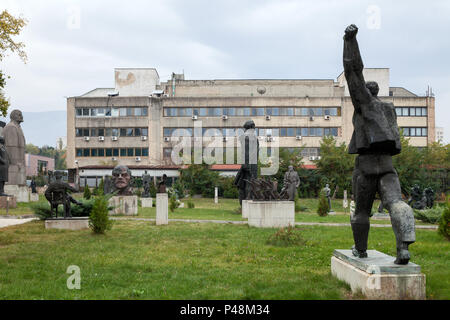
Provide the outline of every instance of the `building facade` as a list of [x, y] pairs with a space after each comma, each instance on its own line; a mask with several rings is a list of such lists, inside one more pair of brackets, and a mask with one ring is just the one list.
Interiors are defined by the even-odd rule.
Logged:
[[[237, 163], [233, 153], [220, 155], [213, 149], [219, 146], [234, 150], [244, 122], [250, 119], [255, 121], [261, 145], [265, 148], [277, 147], [300, 148], [306, 165], [311, 165], [320, 155], [320, 142], [325, 135], [333, 135], [339, 143], [349, 143], [353, 132], [352, 118], [353, 108], [343, 73], [337, 79], [301, 80], [290, 79], [280, 80], [185, 80], [184, 75], [174, 74], [168, 82], [160, 82], [157, 70], [151, 69], [115, 69], [115, 88], [97, 88], [85, 94], [67, 99], [67, 165], [69, 169], [69, 179], [78, 175], [97, 177], [109, 173], [114, 165], [121, 164], [135, 168], [136, 174], [146, 171], [151, 175], [158, 176], [164, 173], [176, 176], [173, 170], [181, 164], [173, 160], [192, 151], [188, 148], [180, 151], [181, 142], [203, 148], [204, 154], [213, 155], [215, 164], [228, 164]], [[431, 96], [419, 96], [403, 88], [389, 86], [389, 68], [364, 69], [365, 79], [379, 82], [381, 100], [393, 102], [396, 108], [398, 124], [414, 146], [424, 147], [435, 140], [435, 98]]]
[[54, 171], [55, 169], [55, 160], [56, 159], [38, 155], [34, 155], [26, 153], [25, 156], [26, 172], [26, 176], [30, 177], [32, 176], [36, 176], [40, 173], [45, 173], [48, 171]]

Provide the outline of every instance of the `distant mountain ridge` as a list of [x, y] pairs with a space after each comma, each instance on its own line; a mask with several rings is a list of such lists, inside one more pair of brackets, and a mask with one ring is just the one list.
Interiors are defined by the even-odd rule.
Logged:
[[[45, 145], [53, 147], [56, 147], [56, 143], [57, 139], [67, 135], [67, 120], [66, 111], [56, 111], [34, 112], [25, 112], [24, 110], [23, 115], [24, 121], [21, 125], [25, 136], [26, 144], [31, 143], [36, 146], [41, 147]], [[0, 121], [10, 122], [9, 115], [5, 118], [1, 116]]]

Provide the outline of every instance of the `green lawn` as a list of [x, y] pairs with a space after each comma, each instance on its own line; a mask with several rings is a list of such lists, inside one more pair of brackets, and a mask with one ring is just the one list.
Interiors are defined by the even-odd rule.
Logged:
[[[42, 221], [0, 229], [0, 299], [342, 299], [361, 298], [352, 296], [348, 286], [331, 276], [330, 269], [330, 259], [335, 248], [350, 248], [353, 243], [350, 227], [301, 226], [294, 230], [306, 240], [305, 244], [283, 247], [268, 245], [265, 240], [277, 230], [252, 228], [245, 225], [171, 222], [168, 226], [156, 226], [153, 221], [115, 221], [113, 229], [103, 236], [93, 235], [90, 230], [76, 231], [46, 230]], [[417, 230], [417, 243], [411, 246], [412, 261], [422, 266], [422, 272], [426, 274], [427, 298], [432, 299], [450, 299], [450, 242], [443, 240], [435, 231]], [[370, 231], [369, 247], [395, 256], [395, 241], [392, 229], [374, 228]], [[81, 270], [81, 290], [69, 290], [66, 286], [68, 275], [66, 271], [69, 265], [78, 265]]]

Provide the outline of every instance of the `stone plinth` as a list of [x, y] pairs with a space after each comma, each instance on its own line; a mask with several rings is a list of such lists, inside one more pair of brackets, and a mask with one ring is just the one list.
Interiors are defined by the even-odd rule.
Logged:
[[8, 209], [15, 208], [17, 207], [16, 198], [13, 196], [0, 196], [0, 208], [5, 209], [8, 207]]
[[156, 198], [156, 225], [164, 225], [168, 224], [168, 194], [166, 193], [157, 193]]
[[390, 220], [390, 218], [389, 214], [377, 212], [378, 213], [375, 213], [372, 217], [372, 219], [377, 220]]
[[253, 200], [242, 200], [242, 218], [248, 218], [248, 203]]
[[148, 207], [152, 207], [153, 202], [152, 199], [153, 198], [141, 198], [141, 206], [144, 208]]
[[263, 228], [279, 228], [283, 227], [294, 226], [295, 222], [295, 205], [294, 201], [250, 201], [247, 203], [248, 209], [248, 225]]
[[24, 185], [25, 186], [17, 185], [5, 185], [4, 188], [4, 192], [7, 194], [15, 197], [17, 202], [29, 202], [30, 200], [30, 192], [28, 187]]
[[352, 292], [362, 292], [369, 299], [397, 300], [400, 299], [425, 299], [425, 275], [421, 273], [420, 266], [410, 262], [406, 265], [400, 265], [394, 264], [395, 258], [387, 255], [376, 250], [367, 250], [368, 258], [358, 258], [353, 256], [350, 250], [335, 250], [331, 259], [331, 271], [334, 276], [350, 285]]
[[109, 211], [110, 216], [111, 215], [137, 215], [138, 213], [138, 197], [136, 196], [113, 196], [109, 201], [109, 205], [113, 207], [113, 209]]
[[39, 201], [39, 194], [37, 193], [30, 193], [30, 200], [31, 202], [35, 202]]
[[77, 230], [88, 229], [89, 227], [89, 222], [88, 217], [77, 217], [75, 218], [62, 218], [46, 219], [45, 222], [45, 228], [48, 229], [58, 229], [73, 230]]

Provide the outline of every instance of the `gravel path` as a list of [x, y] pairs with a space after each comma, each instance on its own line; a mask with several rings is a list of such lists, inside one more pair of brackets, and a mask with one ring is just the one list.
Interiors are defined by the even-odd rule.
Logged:
[[2, 228], [14, 225], [22, 224], [38, 219], [36, 218], [17, 219], [15, 219], [17, 218], [0, 218], [0, 228]]

